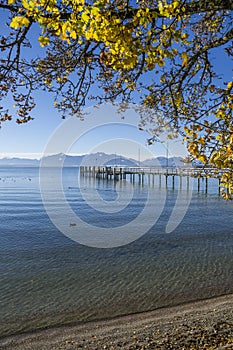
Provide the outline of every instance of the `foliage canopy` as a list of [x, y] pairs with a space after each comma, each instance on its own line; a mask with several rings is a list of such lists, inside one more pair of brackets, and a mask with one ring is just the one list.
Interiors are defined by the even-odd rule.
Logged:
[[[34, 106], [33, 91], [42, 88], [54, 94], [54, 104], [64, 117], [68, 115], [78, 115], [88, 97], [100, 102], [106, 101], [119, 102], [124, 106], [133, 101], [139, 102], [141, 118], [140, 128], [149, 129], [153, 136], [151, 143], [162, 130], [167, 129], [172, 137], [177, 133], [181, 133], [188, 145], [189, 152], [205, 164], [209, 163], [218, 168], [228, 168], [221, 180], [226, 189], [223, 193], [226, 199], [233, 196], [233, 80], [232, 76], [224, 77], [222, 70], [225, 61], [230, 68], [233, 56], [233, 2], [229, 0], [140, 0], [136, 1], [124, 0], [10, 0], [0, 0], [0, 10], [6, 19], [6, 27], [0, 41], [2, 56], [0, 63], [0, 97], [2, 101], [8, 94], [13, 96], [18, 124], [31, 120], [31, 112]], [[0, 111], [1, 122], [12, 119], [12, 113], [2, 107]], [[39, 27], [40, 31], [37, 38], [42, 48], [33, 52], [33, 39]], [[214, 59], [217, 53], [218, 60]]]

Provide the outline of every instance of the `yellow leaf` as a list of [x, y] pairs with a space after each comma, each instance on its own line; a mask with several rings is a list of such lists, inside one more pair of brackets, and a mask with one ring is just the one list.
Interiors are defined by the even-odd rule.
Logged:
[[179, 6], [179, 2], [178, 1], [174, 1], [173, 3], [173, 7], [174, 9], [178, 7]]
[[205, 139], [202, 137], [201, 136], [198, 140], [198, 143], [204, 145], [205, 145]]
[[95, 31], [93, 34], [93, 39], [97, 41], [99, 40], [99, 37], [98, 32]]
[[199, 160], [204, 164], [208, 163], [207, 162], [207, 159], [205, 155], [200, 155], [198, 156], [198, 160]]
[[231, 89], [233, 85], [233, 82], [232, 81], [228, 83], [227, 86], [228, 89]]
[[94, 16], [98, 15], [100, 11], [101, 10], [97, 7], [93, 7], [91, 10], [91, 14]]
[[188, 56], [186, 52], [182, 52], [181, 56], [183, 60], [182, 65], [183, 68], [184, 66], [187, 67], [188, 65]]
[[40, 36], [38, 39], [39, 42], [42, 47], [43, 47], [50, 44], [49, 38], [48, 37]]
[[84, 12], [83, 12], [81, 17], [82, 19], [85, 23], [89, 22], [89, 20], [90, 18], [88, 13]]
[[72, 39], [76, 39], [77, 38], [77, 34], [74, 30], [70, 32], [70, 36]]
[[159, 1], [158, 4], [158, 8], [160, 13], [162, 14], [162, 13], [164, 9], [164, 7], [161, 1]]
[[15, 29], [22, 28], [23, 26], [27, 27], [28, 26], [30, 22], [26, 17], [22, 16], [17, 16], [13, 18], [10, 24], [11, 27]]
[[162, 67], [166, 64], [165, 63], [161, 58], [158, 62], [158, 64], [161, 68]]

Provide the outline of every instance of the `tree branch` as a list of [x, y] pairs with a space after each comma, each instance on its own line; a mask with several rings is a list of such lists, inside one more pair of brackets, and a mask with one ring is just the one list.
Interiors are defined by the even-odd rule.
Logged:
[[[190, 3], [185, 3], [181, 4], [183, 9], [182, 12], [186, 15], [191, 15], [201, 13], [216, 11], [222, 11], [233, 10], [233, 1], [229, 0], [214, 0], [210, 1], [204, 0], [201, 0]], [[131, 19], [137, 15], [139, 8], [128, 7], [123, 10], [113, 10], [107, 15], [116, 16], [124, 20]], [[160, 14], [159, 8], [152, 8], [148, 11], [152, 17], [164, 18], [164, 16]], [[61, 20], [67, 20], [71, 15], [71, 13], [65, 13], [60, 16]], [[106, 12], [104, 9], [102, 13]]]

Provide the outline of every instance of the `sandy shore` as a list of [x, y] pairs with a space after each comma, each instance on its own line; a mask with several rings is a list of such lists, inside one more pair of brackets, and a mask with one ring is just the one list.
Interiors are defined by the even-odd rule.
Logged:
[[53, 328], [36, 332], [8, 337], [0, 340], [0, 349], [34, 350], [65, 349], [86, 349], [90, 350], [119, 349], [129, 350], [144, 349], [162, 349], [166, 350], [173, 349], [209, 349], [233, 349], [233, 294], [212, 299], [205, 300], [168, 308], [159, 309], [154, 311], [120, 317], [111, 320], [92, 322], [76, 326]]

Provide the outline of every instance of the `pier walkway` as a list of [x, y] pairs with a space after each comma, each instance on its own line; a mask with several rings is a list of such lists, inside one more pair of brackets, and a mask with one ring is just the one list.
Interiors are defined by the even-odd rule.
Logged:
[[205, 185], [206, 193], [208, 190], [208, 178], [214, 178], [218, 179], [218, 188], [220, 194], [220, 187], [221, 177], [224, 172], [231, 171], [228, 169], [217, 169], [209, 167], [191, 167], [187, 168], [183, 167], [137, 167], [115, 166], [80, 166], [80, 176], [89, 176], [107, 180], [122, 180], [130, 178], [130, 181], [134, 183], [136, 182], [143, 184], [146, 176], [147, 178], [147, 183], [154, 182], [154, 177], [159, 175], [159, 179], [160, 185], [162, 177], [165, 177], [165, 183], [167, 188], [168, 184], [168, 179], [171, 179], [172, 188], [174, 189], [177, 182], [175, 178], [179, 179], [180, 188], [182, 188], [182, 178], [186, 178], [187, 188], [189, 187], [189, 178], [197, 178], [197, 188], [199, 192], [200, 188], [200, 180], [205, 180]]
[[80, 166], [80, 174], [89, 174], [94, 175], [98, 177], [109, 178], [115, 177], [117, 179], [124, 179], [128, 175], [140, 175], [142, 176], [148, 174], [154, 175], [175, 176], [204, 178], [208, 177], [215, 178], [220, 178], [224, 172], [229, 171], [228, 169], [218, 169], [207, 167], [202, 167], [198, 168], [192, 167], [187, 168], [179, 167], [181, 168], [175, 167], [129, 167], [121, 166], [123, 167], [117, 166]]

